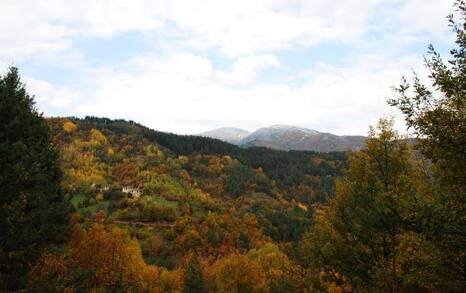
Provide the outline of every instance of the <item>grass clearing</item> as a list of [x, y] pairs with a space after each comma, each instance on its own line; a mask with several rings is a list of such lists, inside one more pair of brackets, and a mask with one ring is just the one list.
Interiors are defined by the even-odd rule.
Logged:
[[153, 197], [152, 202], [153, 204], [160, 205], [168, 207], [178, 207], [179, 203], [175, 201], [170, 201], [164, 198], [160, 197]]
[[104, 201], [97, 203], [91, 206], [85, 207], [78, 210], [83, 213], [87, 213], [94, 214], [103, 209], [103, 210], [107, 211], [110, 204], [110, 201], [108, 200], [104, 200]]

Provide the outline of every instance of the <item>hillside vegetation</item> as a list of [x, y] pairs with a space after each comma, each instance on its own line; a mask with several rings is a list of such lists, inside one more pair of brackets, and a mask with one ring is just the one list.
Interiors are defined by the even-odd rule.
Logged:
[[[296, 243], [312, 224], [313, 204], [321, 203], [334, 195], [335, 177], [341, 174], [346, 158], [344, 153], [325, 154], [275, 151], [263, 148], [243, 149], [214, 139], [177, 135], [157, 132], [132, 122], [110, 120], [105, 118], [88, 117], [84, 119], [68, 118], [54, 118], [48, 119], [53, 141], [59, 151], [59, 160], [63, 173], [62, 187], [75, 209], [73, 230], [83, 231], [81, 227], [90, 227], [92, 233], [113, 233], [114, 229], [128, 230], [128, 241], [137, 241], [141, 248], [141, 256], [147, 265], [152, 265], [177, 278], [181, 278], [179, 272], [193, 256], [200, 259], [205, 267], [220, 266], [227, 261], [238, 262], [235, 256], [251, 254], [260, 257], [272, 257], [290, 269], [297, 269], [284, 252], [292, 243]], [[289, 278], [285, 284], [262, 284], [266, 286], [297, 286], [294, 276], [288, 272], [282, 271], [283, 278]], [[251, 256], [239, 260], [252, 262]], [[271, 269], [263, 262], [263, 269]]]
[[431, 45], [426, 65], [430, 70], [430, 85], [424, 85], [416, 75], [411, 82], [403, 78], [388, 103], [400, 110], [416, 139], [411, 140], [395, 131], [393, 119], [381, 118], [376, 126], [370, 126], [364, 149], [347, 153], [325, 153], [273, 150], [261, 147], [243, 148], [214, 139], [158, 132], [131, 121], [91, 117], [43, 118], [13, 66], [0, 80], [0, 292], [183, 292], [187, 293], [318, 292], [464, 292], [466, 283], [466, 2], [458, 0], [455, 7], [461, 22], [450, 16], [450, 24], [456, 36], [456, 48], [450, 51], [451, 59], [446, 64]]

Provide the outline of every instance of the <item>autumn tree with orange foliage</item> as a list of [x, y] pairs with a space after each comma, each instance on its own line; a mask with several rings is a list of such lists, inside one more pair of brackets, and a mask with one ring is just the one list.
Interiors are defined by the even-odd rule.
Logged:
[[114, 292], [118, 290], [137, 292], [141, 291], [148, 292], [178, 292], [181, 287], [181, 275], [176, 271], [170, 272], [152, 265], [146, 265], [142, 256], [138, 240], [131, 239], [126, 231], [115, 227], [111, 228], [107, 231], [102, 223], [102, 218], [97, 216], [97, 221], [87, 230], [78, 225], [74, 227], [73, 235], [64, 254], [54, 255], [46, 252], [32, 271], [32, 280], [46, 290], [54, 289], [59, 290], [79, 290], [90, 291], [94, 289], [104, 289]]

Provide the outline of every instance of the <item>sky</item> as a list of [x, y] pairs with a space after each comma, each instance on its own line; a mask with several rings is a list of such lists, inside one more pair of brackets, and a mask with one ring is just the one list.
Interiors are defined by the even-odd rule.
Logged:
[[34, 95], [39, 109], [46, 116], [97, 116], [132, 120], [158, 130], [187, 134], [194, 134], [220, 127], [237, 127], [252, 131], [258, 128], [278, 124], [298, 126], [341, 135], [363, 135], [382, 117], [394, 116], [397, 129], [403, 132], [405, 128], [401, 117], [397, 110], [388, 106], [386, 100], [395, 95], [392, 89], [404, 74], [409, 78], [415, 70], [422, 79], [428, 72], [422, 62], [430, 42], [445, 56], [453, 45], [454, 36], [447, 24], [446, 16], [454, 11], [450, 0], [220, 0], [0, 0], [0, 72], [4, 73], [12, 65], [18, 67], [29, 92]]

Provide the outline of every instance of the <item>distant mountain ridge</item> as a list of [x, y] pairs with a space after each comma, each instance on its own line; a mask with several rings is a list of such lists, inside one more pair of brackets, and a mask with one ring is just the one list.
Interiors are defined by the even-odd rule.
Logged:
[[237, 128], [221, 128], [201, 133], [198, 135], [218, 139], [245, 147], [260, 146], [281, 150], [289, 150], [312, 151], [324, 152], [358, 150], [363, 148], [366, 137], [362, 136], [340, 136], [329, 133], [320, 132], [312, 129], [283, 125], [272, 125], [272, 126], [261, 128], [251, 133], [245, 130]]
[[209, 138], [214, 138], [227, 142], [238, 145], [240, 145], [242, 140], [249, 136], [252, 133], [248, 131], [243, 129], [231, 127], [221, 127], [223, 128], [219, 128], [201, 133], [200, 136], [211, 137]]

